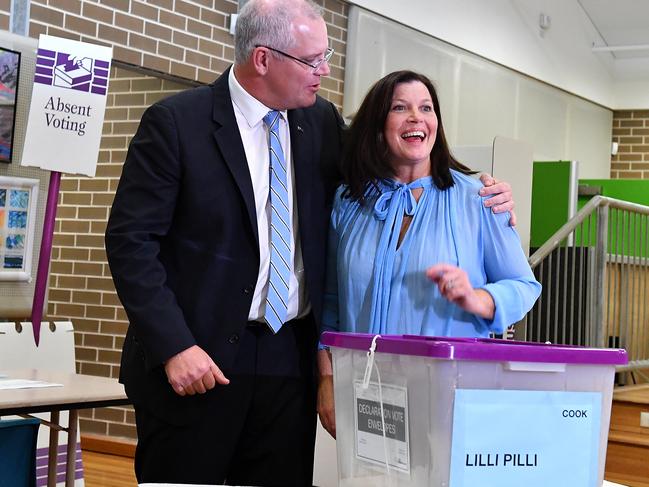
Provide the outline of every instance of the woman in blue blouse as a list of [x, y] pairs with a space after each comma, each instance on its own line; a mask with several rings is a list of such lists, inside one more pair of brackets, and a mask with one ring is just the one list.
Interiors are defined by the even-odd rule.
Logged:
[[[342, 169], [346, 182], [336, 193], [331, 220], [323, 330], [386, 334], [409, 334], [441, 336], [486, 337], [490, 332], [502, 333], [507, 327], [523, 318], [540, 294], [541, 289], [528, 264], [517, 233], [509, 224], [507, 213], [495, 214], [484, 206], [478, 191], [483, 185], [468, 175], [471, 171], [452, 157], [446, 143], [437, 95], [429, 78], [410, 71], [398, 71], [381, 78], [370, 90], [351, 124]], [[318, 409], [323, 425], [335, 437], [330, 355], [323, 349], [318, 356], [321, 379], [319, 388]]]

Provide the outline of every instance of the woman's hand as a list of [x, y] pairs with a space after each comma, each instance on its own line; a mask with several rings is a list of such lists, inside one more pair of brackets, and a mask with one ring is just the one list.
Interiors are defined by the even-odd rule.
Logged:
[[330, 352], [326, 350], [320, 350], [317, 357], [319, 374], [317, 401], [317, 411], [322, 425], [329, 433], [334, 438], [336, 438], [336, 430], [334, 408], [334, 395], [332, 367]]
[[482, 289], [474, 289], [469, 280], [467, 273], [458, 267], [447, 264], [436, 264], [427, 269], [426, 274], [429, 279], [438, 285], [441, 295], [448, 300], [456, 304], [466, 311], [486, 319], [493, 319], [495, 308], [495, 304], [491, 295], [486, 291]]

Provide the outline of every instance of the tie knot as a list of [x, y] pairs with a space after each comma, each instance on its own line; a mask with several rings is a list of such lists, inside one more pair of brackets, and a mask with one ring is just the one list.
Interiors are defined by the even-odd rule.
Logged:
[[386, 191], [381, 194], [375, 203], [374, 208], [374, 215], [379, 220], [386, 220], [390, 207], [394, 204], [403, 206], [403, 210], [407, 215], [412, 216], [414, 213], [417, 203], [413, 195], [409, 186], [404, 184], [399, 184], [397, 187], [389, 191]]
[[264, 116], [263, 120], [266, 125], [272, 130], [276, 130], [279, 122], [280, 112], [276, 110], [271, 110]]

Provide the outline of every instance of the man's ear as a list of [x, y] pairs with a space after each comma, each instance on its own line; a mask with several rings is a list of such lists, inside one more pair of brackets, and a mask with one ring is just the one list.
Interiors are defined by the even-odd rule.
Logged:
[[251, 54], [251, 61], [253, 66], [255, 70], [258, 74], [263, 76], [267, 73], [269, 68], [269, 64], [270, 52], [262, 48], [255, 48]]

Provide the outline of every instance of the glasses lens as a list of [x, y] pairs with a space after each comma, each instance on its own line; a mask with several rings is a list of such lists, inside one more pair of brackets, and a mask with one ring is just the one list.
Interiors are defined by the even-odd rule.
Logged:
[[313, 64], [313, 70], [314, 72], [318, 70], [318, 69], [324, 62], [328, 62], [332, 56], [334, 52], [334, 49], [330, 48], [328, 48], [323, 58], [317, 61]]

